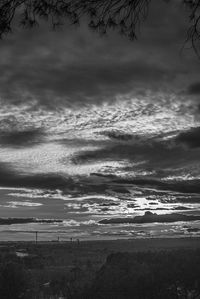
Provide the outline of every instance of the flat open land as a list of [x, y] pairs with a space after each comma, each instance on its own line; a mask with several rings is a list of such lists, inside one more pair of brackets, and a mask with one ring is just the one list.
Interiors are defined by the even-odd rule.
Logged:
[[118, 251], [122, 252], [133, 251], [158, 250], [173, 249], [177, 249], [181, 248], [190, 249], [200, 248], [200, 237], [188, 237], [186, 238], [148, 238], [144, 239], [114, 240], [106, 240], [82, 241], [78, 243], [77, 239], [73, 241], [59, 242], [52, 241], [48, 242], [39, 242], [37, 243], [28, 241], [28, 242], [23, 241], [15, 242], [0, 242], [0, 250], [7, 247], [10, 248], [22, 249], [26, 248], [29, 250], [38, 248], [42, 250], [46, 249], [51, 250], [51, 249], [58, 250], [65, 249], [65, 253], [73, 251], [81, 253], [82, 252], [89, 252], [87, 253], [98, 251], [96, 252], [103, 251], [109, 252]]
[[[183, 273], [190, 273], [187, 271], [193, 271], [195, 265], [199, 262], [200, 250], [200, 238], [187, 238], [140, 239], [101, 241], [81, 241], [75, 240], [71, 242], [38, 242], [37, 244], [33, 242], [1, 242], [0, 247], [1, 277], [5, 277], [8, 273], [12, 273], [13, 277], [6, 280], [3, 285], [8, 284], [7, 289], [12, 289], [14, 285], [19, 285], [18, 280], [21, 279], [24, 286], [24, 290], [19, 290], [21, 298], [54, 298], [82, 298], [103, 298], [101, 297], [94, 297], [93, 290], [93, 285], [101, 294], [101, 285], [98, 284], [100, 280], [102, 285], [106, 286], [107, 274], [109, 278], [115, 273], [118, 280], [121, 276], [126, 277], [122, 271], [128, 267], [133, 271], [135, 269], [134, 263], [138, 263], [138, 270], [145, 262], [149, 270], [147, 271], [154, 271], [150, 268], [153, 258], [156, 266], [163, 262], [168, 264], [168, 260], [172, 259], [175, 270], [169, 273], [169, 278], [180, 266], [184, 265], [190, 268], [183, 270]], [[130, 274], [131, 272], [127, 272], [130, 276], [129, 280], [139, 275], [140, 271], [135, 270], [137, 274]], [[167, 265], [163, 264], [161, 274], [166, 272]], [[104, 298], [110, 298], [106, 288], [104, 291]], [[193, 267], [189, 262], [195, 258]], [[122, 294], [121, 298], [130, 298]], [[89, 290], [87, 295], [85, 295], [85, 290]], [[147, 273], [147, 278], [151, 275]], [[12, 293], [16, 293], [15, 288]], [[198, 275], [197, 269], [195, 273]], [[110, 270], [112, 274], [108, 274]], [[16, 284], [12, 283], [16, 280]]]
[[79, 242], [75, 240], [71, 242], [38, 242], [37, 244], [34, 242], [0, 242], [0, 255], [4, 252], [10, 253], [11, 255], [17, 252], [22, 252], [26, 255], [32, 257], [36, 260], [51, 260], [54, 265], [61, 266], [71, 266], [83, 264], [90, 261], [96, 269], [103, 263], [108, 255], [115, 252], [132, 252], [155, 251], [167, 250], [186, 249], [196, 249], [200, 248], [200, 238], [191, 237], [193, 238], [186, 237], [188, 238], [157, 238], [141, 239], [119, 240], [83, 241]]

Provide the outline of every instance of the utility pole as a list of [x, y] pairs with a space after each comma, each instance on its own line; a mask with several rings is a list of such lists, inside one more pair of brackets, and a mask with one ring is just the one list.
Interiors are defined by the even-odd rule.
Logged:
[[36, 233], [36, 239], [35, 240], [37, 245], [38, 239], [38, 231], [34, 232]]

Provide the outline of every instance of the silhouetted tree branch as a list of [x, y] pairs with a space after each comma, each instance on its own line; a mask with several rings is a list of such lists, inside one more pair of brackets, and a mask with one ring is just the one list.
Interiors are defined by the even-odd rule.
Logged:
[[89, 17], [89, 22], [88, 24], [90, 28], [98, 31], [102, 34], [106, 33], [109, 28], [118, 28], [122, 34], [126, 35], [131, 39], [136, 39], [136, 31], [140, 24], [140, 22], [146, 18], [148, 10], [148, 6], [151, 0], [96, 0], [28, 0], [2, 0], [2, 4], [0, 4], [0, 38], [12, 30], [12, 26], [13, 20], [16, 14], [19, 14], [20, 24], [26, 27], [32, 27], [35, 25], [39, 24], [40, 19], [44, 19], [50, 21], [53, 27], [54, 28], [63, 24], [64, 19], [69, 19], [71, 24], [79, 24], [80, 18], [85, 15]]
[[[141, 22], [145, 20], [148, 14], [149, 5], [152, 0], [0, 0], [0, 38], [12, 31], [13, 24], [16, 16], [19, 18], [19, 23], [25, 27], [32, 27], [39, 24], [41, 19], [49, 21], [52, 25], [55, 28], [63, 24], [64, 21], [68, 19], [71, 24], [79, 24], [81, 16], [88, 16], [88, 24], [90, 28], [97, 31], [102, 34], [105, 34], [110, 28], [117, 29], [124, 35], [133, 40], [137, 38], [137, 35]], [[199, 54], [200, 28], [200, 0], [182, 0], [190, 12], [188, 23], [189, 23], [186, 42], [191, 44], [197, 55]], [[171, 0], [163, 0], [167, 2]]]
[[187, 34], [186, 42], [184, 43], [191, 43], [192, 47], [199, 58], [200, 58], [200, 0], [184, 0], [184, 2], [191, 12], [189, 18], [189, 28]]

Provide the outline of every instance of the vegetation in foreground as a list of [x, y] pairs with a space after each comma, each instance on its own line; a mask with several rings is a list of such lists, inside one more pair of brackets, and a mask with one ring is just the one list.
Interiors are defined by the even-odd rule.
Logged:
[[108, 253], [106, 249], [88, 251], [88, 247], [80, 251], [77, 246], [63, 245], [55, 246], [41, 245], [33, 246], [33, 244], [23, 248], [16, 246], [0, 246], [0, 298], [5, 299], [106, 299], [178, 299], [196, 299], [200, 298], [200, 249], [151, 250], [151, 251], [120, 252]]

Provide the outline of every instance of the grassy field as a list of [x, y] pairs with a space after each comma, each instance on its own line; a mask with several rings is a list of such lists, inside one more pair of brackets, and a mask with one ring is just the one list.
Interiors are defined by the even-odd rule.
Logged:
[[[196, 256], [200, 256], [200, 238], [173, 238], [169, 239], [137, 239], [109, 241], [84, 241], [80, 242], [76, 241], [70, 242], [38, 242], [37, 244], [32, 242], [1, 242], [0, 245], [0, 276], [1, 280], [0, 289], [0, 298], [10, 299], [25, 298], [49, 299], [60, 298], [102, 298], [89, 294], [85, 295], [85, 290], [90, 289], [93, 284], [98, 284], [95, 280], [99, 272], [106, 264], [110, 256], [120, 253], [128, 255], [128, 259], [136, 254], [141, 253], [146, 259], [146, 255], [151, 255], [160, 257], [161, 253], [171, 254], [171, 252], [175, 252], [177, 263], [179, 263], [179, 256]], [[121, 296], [120, 298], [130, 298]], [[107, 298], [105, 293], [103, 297]], [[148, 261], [145, 262], [149, 265]], [[120, 261], [118, 266], [120, 267]]]

